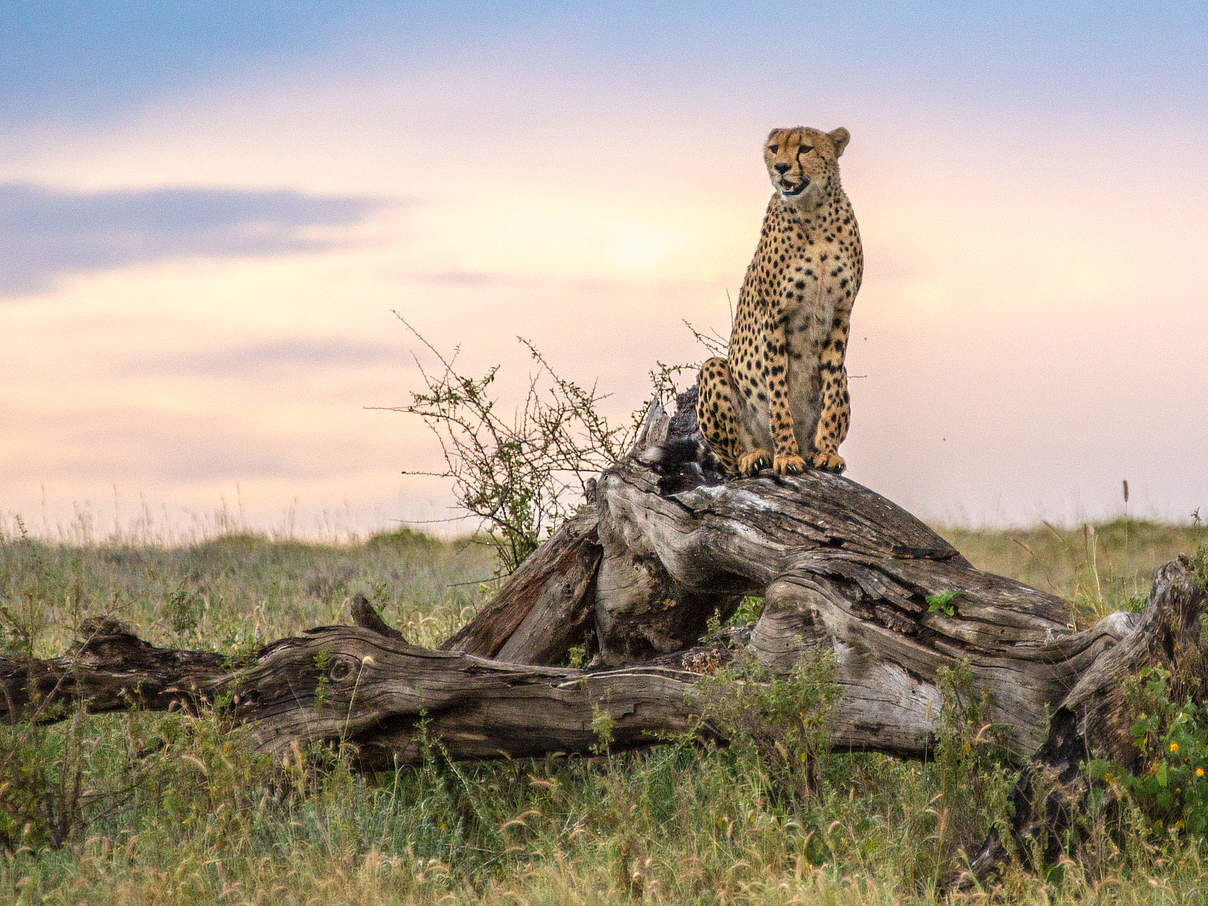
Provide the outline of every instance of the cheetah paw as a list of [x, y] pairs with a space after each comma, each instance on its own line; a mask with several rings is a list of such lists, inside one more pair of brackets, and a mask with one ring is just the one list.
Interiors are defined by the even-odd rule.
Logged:
[[746, 454], [739, 459], [738, 468], [738, 473], [743, 476], [755, 476], [761, 469], [766, 468], [771, 464], [772, 456], [765, 450], [761, 448]]
[[835, 452], [818, 451], [811, 454], [810, 461], [810, 466], [813, 468], [830, 472], [839, 473], [843, 472], [846, 466], [845, 460]]
[[776, 454], [774, 461], [774, 472], [778, 475], [783, 475], [799, 473], [806, 469], [806, 462], [800, 455], [794, 454]]

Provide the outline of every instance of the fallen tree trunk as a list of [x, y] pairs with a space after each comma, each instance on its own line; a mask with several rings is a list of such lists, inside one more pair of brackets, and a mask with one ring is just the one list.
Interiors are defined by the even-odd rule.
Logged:
[[[1147, 666], [1164, 666], [1190, 685], [1206, 677], [1200, 622], [1206, 606], [1203, 579], [1183, 560], [1161, 569], [1144, 614], [1114, 614], [1085, 630], [1071, 629], [1067, 602], [1018, 582], [981, 572], [913, 516], [851, 480], [823, 473], [729, 481], [663, 454], [695, 430], [687, 406], [673, 420], [653, 406], [633, 453], [601, 475], [592, 501], [516, 572], [475, 619], [435, 651], [409, 645], [362, 600], [353, 610], [359, 626], [322, 627], [266, 646], [250, 665], [232, 670], [218, 654], [155, 649], [114, 624], [97, 624], [88, 638], [61, 659], [0, 663], [0, 718], [50, 719], [55, 701], [83, 700], [94, 711], [187, 706], [229, 695], [256, 748], [279, 758], [315, 742], [352, 742], [369, 769], [418, 759], [420, 719], [454, 759], [595, 752], [601, 741], [593, 727], [609, 725], [612, 749], [654, 744], [671, 733], [718, 734], [706, 720], [697, 678], [732, 654], [697, 648], [709, 617], [728, 615], [745, 594], [763, 595], [763, 612], [741, 646], [773, 674], [787, 672], [806, 652], [831, 651], [841, 692], [830, 726], [831, 747], [920, 757], [931, 748], [941, 712], [941, 671], [964, 663], [1021, 766], [1013, 828], [1016, 844], [1041, 830], [1055, 834], [1089, 789], [1079, 764], [1090, 752], [1128, 766], [1135, 762], [1119, 680]], [[595, 669], [577, 670], [555, 666], [592, 626], [597, 640]], [[966, 879], [984, 876], [1006, 857], [1003, 841], [989, 838]]]
[[91, 635], [62, 658], [24, 663], [0, 660], [0, 687], [5, 692], [0, 717], [10, 722], [20, 717], [60, 719], [64, 713], [55, 703], [84, 701], [90, 711], [194, 709], [222, 698], [228, 701], [226, 715], [246, 725], [256, 749], [278, 759], [316, 743], [341, 742], [356, 747], [362, 767], [373, 770], [421, 760], [419, 724], [456, 759], [590, 752], [602, 742], [592, 727], [602, 713], [609, 717], [611, 749], [653, 744], [664, 734], [694, 729], [696, 712], [684, 703], [691, 697], [696, 674], [672, 667], [649, 666], [591, 672], [490, 661], [462, 653], [425, 649], [409, 644], [393, 633], [363, 626], [325, 626], [268, 645], [249, 666], [233, 669], [214, 653], [163, 649], [150, 646], [112, 621], [93, 624]]

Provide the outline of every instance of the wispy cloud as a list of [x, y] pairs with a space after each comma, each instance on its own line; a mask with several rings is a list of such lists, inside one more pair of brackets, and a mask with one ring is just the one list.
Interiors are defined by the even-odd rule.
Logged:
[[604, 293], [632, 292], [636, 289], [675, 290], [696, 290], [716, 284], [718, 280], [705, 278], [652, 276], [647, 274], [613, 278], [605, 277], [571, 277], [538, 273], [506, 272], [499, 270], [488, 271], [451, 268], [437, 271], [401, 271], [401, 279], [434, 286], [471, 289], [510, 287], [525, 289], [544, 288], [567, 292]]
[[119, 373], [148, 375], [210, 376], [245, 379], [255, 375], [278, 375], [285, 370], [304, 368], [312, 372], [316, 369], [344, 369], [363, 370], [371, 366], [404, 362], [406, 358], [404, 344], [350, 339], [312, 340], [299, 339], [255, 344], [223, 349], [182, 354], [176, 352], [139, 358], [124, 357]]
[[[44, 414], [35, 426], [26, 410], [0, 413], [0, 430], [16, 433], [20, 430], [39, 451], [39, 480], [86, 483], [100, 488], [116, 483], [130, 488], [173, 483], [278, 479], [297, 481], [334, 478], [369, 462], [385, 475], [397, 474], [397, 465], [380, 451], [391, 447], [364, 410], [330, 406], [324, 409], [325, 429], [320, 437], [297, 418], [299, 408], [288, 399], [278, 399], [275, 411], [258, 401], [248, 404], [256, 409], [256, 419], [239, 410], [215, 414], [212, 397], [197, 393], [199, 404], [189, 411], [171, 412], [151, 400], [136, 399], [129, 403], [96, 401], [92, 410], [60, 411]], [[22, 482], [22, 450], [0, 448], [0, 483], [12, 488]]]
[[74, 192], [23, 182], [0, 183], [0, 297], [47, 291], [61, 275], [178, 258], [292, 254], [325, 249], [339, 244], [337, 239], [309, 235], [311, 228], [351, 226], [398, 200], [351, 196], [317, 196], [288, 190], [264, 191], [222, 188], [165, 187], [140, 190]]

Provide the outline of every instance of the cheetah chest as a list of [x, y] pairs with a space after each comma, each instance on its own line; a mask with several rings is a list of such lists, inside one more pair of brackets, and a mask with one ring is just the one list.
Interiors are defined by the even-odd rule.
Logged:
[[789, 301], [783, 305], [781, 317], [785, 325], [784, 337], [785, 347], [784, 359], [787, 372], [786, 390], [790, 409], [794, 418], [794, 432], [801, 450], [810, 449], [819, 416], [821, 397], [820, 362], [824, 345], [828, 338], [835, 312], [835, 292], [826, 282], [796, 273], [786, 278], [783, 298]]

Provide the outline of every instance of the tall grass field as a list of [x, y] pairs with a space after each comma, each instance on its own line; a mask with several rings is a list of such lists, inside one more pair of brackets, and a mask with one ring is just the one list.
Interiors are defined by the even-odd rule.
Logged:
[[[783, 769], [751, 746], [715, 747], [680, 738], [643, 752], [610, 754], [604, 727], [597, 757], [450, 764], [432, 738], [423, 765], [366, 776], [352, 772], [340, 754], [282, 771], [247, 753], [220, 713], [87, 715], [72, 711], [57, 723], [0, 727], [0, 904], [355, 904], [416, 903], [919, 904], [945, 902], [1052, 904], [1208, 904], [1208, 846], [1187, 821], [1158, 821], [1124, 797], [1096, 818], [1074, 857], [1034, 872], [1012, 867], [994, 888], [945, 896], [942, 882], [993, 825], [1006, 821], [1013, 772], [985, 740], [990, 737], [973, 707], [946, 712], [935, 753], [927, 762], [904, 762], [874, 754], [831, 752], [809, 765], [809, 784], [785, 785]], [[115, 615], [156, 646], [217, 649], [239, 660], [266, 642], [318, 625], [347, 621], [350, 596], [361, 591], [413, 642], [431, 646], [448, 636], [490, 596], [497, 567], [490, 548], [470, 541], [446, 542], [408, 531], [373, 536], [359, 543], [322, 545], [235, 534], [185, 546], [54, 543], [33, 539], [18, 526], [0, 533], [0, 641], [7, 658], [54, 656], [71, 643], [78, 622], [91, 614]], [[1208, 543], [1208, 528], [1120, 520], [1090, 527], [944, 533], [977, 567], [1021, 579], [1071, 601], [1070, 623], [1083, 626], [1114, 610], [1142, 608], [1156, 567]]]

